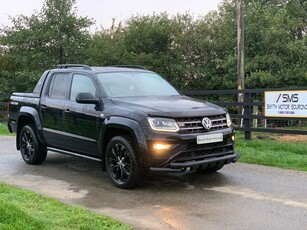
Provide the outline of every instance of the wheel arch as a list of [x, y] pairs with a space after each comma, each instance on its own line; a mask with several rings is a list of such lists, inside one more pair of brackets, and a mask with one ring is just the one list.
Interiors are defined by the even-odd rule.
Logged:
[[113, 137], [118, 136], [123, 136], [128, 135], [132, 137], [139, 159], [142, 164], [147, 162], [148, 153], [147, 148], [147, 143], [145, 135], [141, 126], [137, 121], [128, 118], [118, 117], [109, 117], [104, 122], [103, 128], [101, 132], [101, 144], [100, 142], [101, 147], [101, 151], [102, 159], [104, 159], [105, 150], [106, 150], [108, 143]]
[[16, 147], [19, 151], [20, 150], [19, 143], [20, 132], [23, 127], [27, 125], [34, 125], [35, 130], [37, 133], [38, 138], [41, 143], [45, 143], [45, 141], [42, 135], [42, 125], [39, 116], [38, 112], [34, 108], [26, 106], [22, 106], [24, 107], [21, 107], [19, 115], [17, 122], [16, 141]]

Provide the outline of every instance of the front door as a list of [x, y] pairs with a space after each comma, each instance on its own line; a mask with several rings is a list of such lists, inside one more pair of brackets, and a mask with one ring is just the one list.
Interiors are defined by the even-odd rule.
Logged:
[[98, 139], [99, 135], [98, 122], [99, 113], [95, 105], [89, 104], [80, 104], [76, 102], [76, 97], [78, 93], [85, 92], [91, 93], [94, 97], [98, 97], [98, 92], [97, 87], [91, 77], [83, 74], [73, 74], [71, 86], [69, 95], [69, 99], [66, 101], [64, 113], [65, 131], [67, 136], [65, 141], [67, 148], [73, 151], [89, 155], [99, 155], [99, 150]]

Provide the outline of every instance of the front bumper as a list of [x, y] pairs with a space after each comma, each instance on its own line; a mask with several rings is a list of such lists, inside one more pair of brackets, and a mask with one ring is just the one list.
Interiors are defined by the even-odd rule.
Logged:
[[214, 143], [204, 144], [196, 144], [196, 135], [189, 138], [185, 138], [173, 143], [176, 147], [162, 156], [157, 156], [153, 153], [151, 154], [152, 160], [151, 169], [156, 171], [177, 172], [183, 171], [188, 168], [195, 169], [201, 166], [203, 168], [209, 168], [214, 167], [217, 165], [223, 165], [236, 162], [239, 159], [240, 155], [234, 151], [234, 143], [231, 137], [234, 134], [232, 129], [228, 129], [223, 131], [223, 141]]
[[171, 168], [184, 168], [198, 166], [203, 165], [201, 166], [212, 164], [221, 163], [225, 164], [234, 163], [239, 159], [240, 155], [237, 153], [232, 153], [232, 154], [221, 156], [213, 157], [209, 157], [209, 156], [202, 160], [193, 161], [177, 162], [170, 163], [169, 166]]
[[220, 164], [225, 165], [231, 163], [235, 163], [240, 157], [241, 156], [237, 153], [232, 153], [234, 154], [225, 155], [221, 157], [211, 158], [209, 157], [202, 160], [196, 161], [176, 162], [171, 163], [166, 167], [153, 167], [149, 168], [153, 171], [164, 172], [179, 172], [177, 173], [184, 172], [187, 168], [194, 169], [195, 169], [201, 166], [203, 168], [208, 168], [213, 167]]

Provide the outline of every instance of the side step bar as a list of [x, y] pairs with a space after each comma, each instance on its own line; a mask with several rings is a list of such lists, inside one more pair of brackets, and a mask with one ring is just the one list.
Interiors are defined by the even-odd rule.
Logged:
[[47, 150], [60, 153], [67, 155], [74, 156], [87, 159], [96, 161], [101, 162], [101, 159], [85, 155], [80, 154], [73, 152], [68, 151], [55, 148], [49, 147], [47, 147]]

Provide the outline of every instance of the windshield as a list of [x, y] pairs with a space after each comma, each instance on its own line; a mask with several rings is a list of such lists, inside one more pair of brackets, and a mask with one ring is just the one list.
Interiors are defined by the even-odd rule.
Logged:
[[111, 97], [120, 97], [143, 96], [162, 96], [179, 95], [178, 91], [175, 89], [166, 81], [158, 75], [154, 73], [138, 72], [115, 72], [111, 73], [101, 73], [97, 74], [99, 79], [107, 93]]

